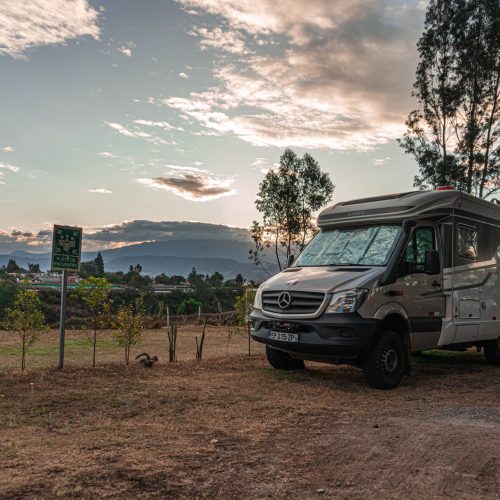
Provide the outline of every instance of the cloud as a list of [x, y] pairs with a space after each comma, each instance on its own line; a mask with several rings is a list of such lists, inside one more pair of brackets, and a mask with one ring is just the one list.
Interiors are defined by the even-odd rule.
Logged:
[[[145, 242], [158, 241], [201, 240], [222, 240], [229, 239], [235, 241], [250, 242], [250, 237], [247, 229], [206, 223], [175, 221], [163, 221], [133, 220], [96, 228], [84, 228], [84, 233], [82, 245], [84, 251], [93, 251], [109, 249]], [[52, 240], [52, 224], [48, 224], [51, 228], [43, 229], [35, 233], [18, 229], [9, 232], [0, 230], [0, 254], [6, 254], [18, 250], [22, 250], [34, 252], [50, 252]]]
[[236, 194], [236, 190], [230, 188], [235, 179], [230, 178], [222, 179], [205, 170], [203, 170], [193, 167], [186, 167], [170, 165], [166, 173], [162, 176], [154, 178], [141, 178], [136, 181], [155, 189], [165, 189], [187, 200], [204, 202], [214, 200], [226, 196]]
[[104, 188], [96, 188], [94, 189], [90, 189], [86, 190], [90, 193], [103, 194], [112, 194], [112, 191], [109, 190]]
[[19, 172], [20, 168], [16, 166], [4, 162], [0, 162], [0, 169], [3, 169], [8, 170], [15, 173]]
[[135, 129], [130, 129], [118, 123], [114, 122], [106, 122], [104, 123], [120, 134], [126, 137], [137, 138], [142, 139], [155, 144], [167, 144], [169, 142], [155, 135], [144, 132], [138, 127], [133, 128]]
[[268, 164], [267, 159], [261, 157], [257, 157], [252, 164], [253, 170], [258, 170], [261, 174], [266, 175], [271, 169], [271, 168]]
[[0, 5], [0, 55], [8, 55], [17, 59], [26, 59], [25, 52], [38, 46], [53, 44], [64, 44], [69, 40], [85, 36], [89, 36], [95, 39], [99, 38], [100, 30], [97, 24], [99, 13], [85, 0], [31, 0], [27, 2], [16, 0], [1, 0]]
[[279, 2], [272, 0], [253, 0], [249, 2], [243, 2], [239, 0], [176, 0], [187, 7], [195, 7], [215, 15], [222, 17], [234, 28], [243, 30], [254, 35], [267, 35], [274, 33], [287, 35], [296, 43], [304, 42], [308, 28], [324, 30], [332, 29], [350, 19], [355, 19], [362, 13], [364, 8], [369, 7], [375, 3], [373, 0], [351, 0], [347, 9], [344, 0], [309, 0], [305, 3], [294, 0], [283, 0]]
[[167, 131], [174, 130], [184, 131], [181, 127], [176, 127], [165, 121], [155, 121], [140, 119], [138, 119], [133, 121], [134, 124], [140, 125], [160, 128]]
[[7, 152], [7, 153], [14, 152], [14, 148], [10, 146], [7, 146], [1, 149], [0, 150], [0, 151]]
[[44, 230], [40, 231], [36, 234], [32, 232], [15, 229], [10, 232], [2, 231], [0, 229], [0, 252], [9, 253], [16, 250], [37, 251], [49, 251], [51, 247], [50, 248], [52, 237], [52, 231], [48, 232]]
[[127, 57], [131, 57], [132, 55], [132, 51], [130, 47], [129, 47], [122, 46], [117, 49], [118, 52]]
[[235, 228], [222, 225], [195, 222], [165, 221], [133, 220], [96, 229], [85, 233], [84, 241], [89, 239], [96, 243], [100, 243], [101, 248], [108, 243], [135, 243], [145, 241], [158, 241], [189, 240], [208, 239], [212, 240], [223, 239], [235, 239], [241, 241], [247, 241], [249, 237], [248, 230], [241, 228]]
[[180, 78], [184, 79], [188, 79], [189, 77], [189, 75], [183, 72], [180, 72], [179, 75]]
[[34, 236], [35, 235], [31, 232], [25, 232], [18, 230], [12, 230], [11, 232], [11, 236], [17, 238], [33, 238]]
[[389, 157], [384, 157], [386, 158], [377, 159], [373, 159], [373, 164], [376, 166], [382, 166], [384, 165], [392, 159]]
[[196, 28], [188, 33], [192, 35], [201, 37], [200, 47], [203, 51], [210, 48], [217, 49], [234, 54], [246, 54], [250, 53], [237, 31], [223, 31], [221, 28], [217, 27], [212, 30], [205, 28]]
[[105, 152], [100, 152], [96, 153], [96, 155], [104, 158], [110, 159], [114, 159], [118, 158], [118, 156], [110, 152], [103, 151]]
[[[202, 32], [211, 40], [218, 40], [214, 33], [239, 32], [249, 40], [255, 40], [252, 54], [231, 54], [232, 60], [222, 57], [212, 70], [215, 83], [211, 88], [183, 96], [169, 96], [162, 102], [178, 111], [181, 117], [200, 126], [199, 135], [234, 135], [247, 142], [259, 146], [318, 148], [366, 151], [393, 140], [403, 132], [405, 116], [413, 105], [410, 93], [416, 61], [415, 43], [422, 28], [423, 13], [417, 2], [402, 4], [385, 0], [353, 0], [346, 9], [344, 0], [311, 0], [304, 9], [304, 3], [288, 0], [277, 3], [272, 0], [241, 2], [237, 0], [179, 0], [183, 5], [197, 8], [217, 16], [222, 26], [229, 25], [229, 30], [216, 27]], [[191, 33], [199, 34], [200, 28]]]

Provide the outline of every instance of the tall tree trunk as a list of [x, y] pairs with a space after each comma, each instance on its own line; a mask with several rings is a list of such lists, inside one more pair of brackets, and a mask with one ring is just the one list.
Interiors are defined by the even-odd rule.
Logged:
[[277, 259], [278, 265], [280, 271], [282, 270], [281, 263], [280, 261], [278, 248], [279, 242], [279, 231], [278, 226], [276, 230], [275, 249], [275, 254]]
[[[475, 124], [475, 117], [476, 103], [473, 101], [471, 113], [468, 126], [470, 136], [468, 142], [468, 163], [466, 183], [466, 192], [471, 194], [472, 190], [473, 171], [474, 161], [474, 144], [475, 142], [472, 136], [472, 130]], [[474, 91], [473, 98], [475, 102], [476, 97]]]
[[479, 189], [479, 197], [483, 199], [484, 191], [484, 186], [486, 182], [488, 169], [489, 156], [490, 152], [491, 140], [491, 133], [497, 108], [499, 95], [498, 95], [500, 76], [500, 71], [497, 75], [496, 81], [494, 86], [492, 110], [488, 122], [485, 156], [483, 166], [482, 174]]

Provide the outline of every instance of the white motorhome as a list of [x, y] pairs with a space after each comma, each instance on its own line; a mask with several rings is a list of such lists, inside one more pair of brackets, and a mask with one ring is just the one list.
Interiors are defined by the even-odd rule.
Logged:
[[483, 350], [487, 362], [500, 366], [500, 205], [448, 188], [440, 188], [434, 191], [402, 193], [339, 203], [321, 212], [318, 219], [319, 231], [294, 262], [286, 269], [261, 285], [258, 290], [251, 318], [253, 340], [265, 343], [268, 361], [276, 369], [299, 369], [304, 367], [304, 360], [351, 364], [362, 368], [369, 385], [387, 390], [398, 386], [404, 373], [409, 373], [409, 355], [429, 349], [463, 350], [473, 346]]

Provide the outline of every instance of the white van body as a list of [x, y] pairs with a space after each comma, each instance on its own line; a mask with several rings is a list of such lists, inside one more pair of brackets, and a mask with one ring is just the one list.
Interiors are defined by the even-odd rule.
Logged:
[[410, 192], [339, 203], [321, 212], [318, 219], [320, 230], [291, 266], [262, 284], [258, 291], [252, 317], [252, 336], [254, 340], [265, 343], [269, 361], [277, 368], [302, 368], [303, 360], [348, 363], [362, 367], [371, 386], [389, 389], [398, 385], [404, 372], [409, 373], [409, 353], [438, 348], [460, 350], [473, 346], [484, 350], [488, 361], [500, 365], [500, 206], [456, 190], [436, 190], [427, 192]]

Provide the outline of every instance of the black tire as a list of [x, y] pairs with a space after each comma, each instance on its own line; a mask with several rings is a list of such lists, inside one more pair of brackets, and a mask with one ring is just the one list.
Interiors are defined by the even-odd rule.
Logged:
[[299, 370], [304, 369], [305, 365], [303, 360], [294, 359], [287, 353], [283, 351], [278, 350], [266, 345], [266, 355], [269, 362], [273, 368], [281, 370]]
[[493, 340], [489, 342], [484, 345], [484, 353], [486, 361], [488, 364], [500, 366], [500, 336], [497, 340]]
[[394, 332], [390, 331], [384, 331], [374, 343], [369, 353], [365, 358], [363, 364], [363, 370], [367, 383], [372, 387], [380, 389], [393, 389], [399, 385], [404, 374], [406, 365], [405, 346], [402, 338]]

